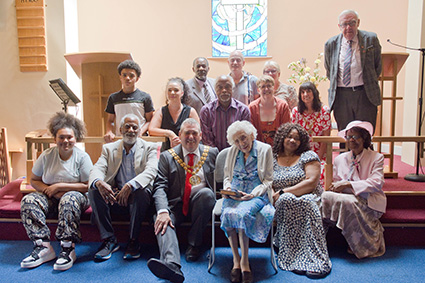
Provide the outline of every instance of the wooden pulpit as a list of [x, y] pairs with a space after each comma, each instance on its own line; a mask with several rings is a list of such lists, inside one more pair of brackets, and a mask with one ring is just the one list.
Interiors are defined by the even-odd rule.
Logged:
[[[403, 98], [396, 95], [397, 89], [397, 76], [402, 67], [410, 54], [401, 52], [399, 53], [382, 53], [382, 72], [379, 78], [380, 82], [382, 103], [378, 108], [378, 114], [375, 135], [382, 136], [383, 118], [383, 113], [384, 101], [389, 100], [390, 104], [389, 110], [390, 116], [389, 126], [390, 132], [388, 136], [395, 136], [396, 104], [397, 100], [402, 100]], [[384, 176], [388, 178], [398, 178], [398, 173], [393, 171], [394, 159], [394, 142], [389, 142], [389, 153], [383, 155], [384, 157], [389, 159], [389, 166], [384, 168]], [[384, 81], [392, 82], [392, 87], [391, 96], [384, 96]], [[378, 142], [378, 151], [381, 152], [382, 143]]]

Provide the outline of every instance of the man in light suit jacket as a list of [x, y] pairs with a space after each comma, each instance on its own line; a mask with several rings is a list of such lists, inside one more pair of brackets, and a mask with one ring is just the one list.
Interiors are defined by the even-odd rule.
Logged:
[[194, 108], [199, 116], [202, 106], [216, 99], [216, 94], [214, 88], [215, 80], [207, 77], [209, 70], [210, 70], [208, 60], [203, 57], [198, 57], [194, 59], [192, 69], [195, 74], [195, 77], [186, 81], [186, 82], [189, 87], [190, 91], [188, 97], [188, 105]]
[[356, 120], [369, 121], [375, 129], [377, 112], [377, 106], [381, 104], [381, 94], [378, 82], [382, 67], [381, 56], [381, 47], [378, 39], [375, 33], [359, 30], [358, 29], [360, 21], [357, 12], [352, 10], [344, 10], [339, 17], [339, 27], [342, 33], [333, 37], [328, 40], [325, 45], [325, 67], [330, 84], [328, 100], [330, 108], [334, 111], [334, 116], [338, 126], [338, 130], [344, 129], [350, 121]]
[[123, 259], [135, 259], [140, 257], [140, 246], [138, 240], [142, 221], [151, 203], [152, 188], [153, 182], [157, 174], [157, 148], [155, 144], [146, 142], [138, 138], [141, 127], [140, 119], [135, 114], [127, 114], [121, 120], [120, 129], [123, 139], [115, 142], [103, 145], [102, 154], [90, 173], [89, 182], [89, 198], [92, 209], [92, 219], [98, 227], [103, 242], [95, 256], [99, 260], [105, 260], [110, 258], [112, 253], [119, 249], [111, 221], [111, 212], [120, 214], [124, 212], [130, 214], [130, 239]]
[[155, 233], [157, 237], [160, 253], [160, 260], [152, 258], [148, 262], [148, 267], [157, 277], [175, 282], [181, 282], [185, 280], [181, 269], [179, 247], [175, 227], [186, 220], [191, 220], [192, 226], [188, 234], [188, 241], [189, 245], [186, 254], [186, 261], [196, 261], [200, 254], [199, 248], [202, 243], [204, 230], [211, 218], [212, 210], [215, 204], [215, 197], [213, 189], [215, 162], [218, 152], [218, 148], [200, 145], [202, 135], [199, 123], [192, 118], [188, 118], [182, 124], [179, 134], [182, 144], [161, 153], [158, 169], [158, 175], [154, 184], [153, 196], [157, 212], [155, 222]]

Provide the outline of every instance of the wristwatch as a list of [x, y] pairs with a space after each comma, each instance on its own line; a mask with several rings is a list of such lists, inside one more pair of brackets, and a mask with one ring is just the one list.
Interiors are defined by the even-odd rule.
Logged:
[[285, 192], [284, 191], [282, 188], [279, 192], [279, 195], [281, 195]]

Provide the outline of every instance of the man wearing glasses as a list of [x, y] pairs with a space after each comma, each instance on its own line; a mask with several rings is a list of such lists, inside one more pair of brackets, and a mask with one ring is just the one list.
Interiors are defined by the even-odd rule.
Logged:
[[381, 73], [382, 66], [381, 57], [381, 47], [376, 33], [358, 30], [360, 20], [356, 11], [350, 10], [345, 10], [339, 16], [339, 21], [338, 25], [341, 33], [329, 39], [325, 45], [325, 67], [330, 84], [328, 100], [330, 108], [334, 111], [334, 115], [339, 131], [345, 128], [350, 121], [357, 120], [367, 121], [372, 124], [374, 129], [376, 125], [377, 106], [381, 104], [381, 96], [378, 82], [378, 78]]

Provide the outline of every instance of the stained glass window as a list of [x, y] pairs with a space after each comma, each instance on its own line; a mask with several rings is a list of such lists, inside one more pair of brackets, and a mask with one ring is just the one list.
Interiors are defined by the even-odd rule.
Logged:
[[245, 57], [258, 57], [267, 56], [267, 0], [212, 0], [212, 57], [227, 57], [233, 50], [239, 50], [243, 53]]

